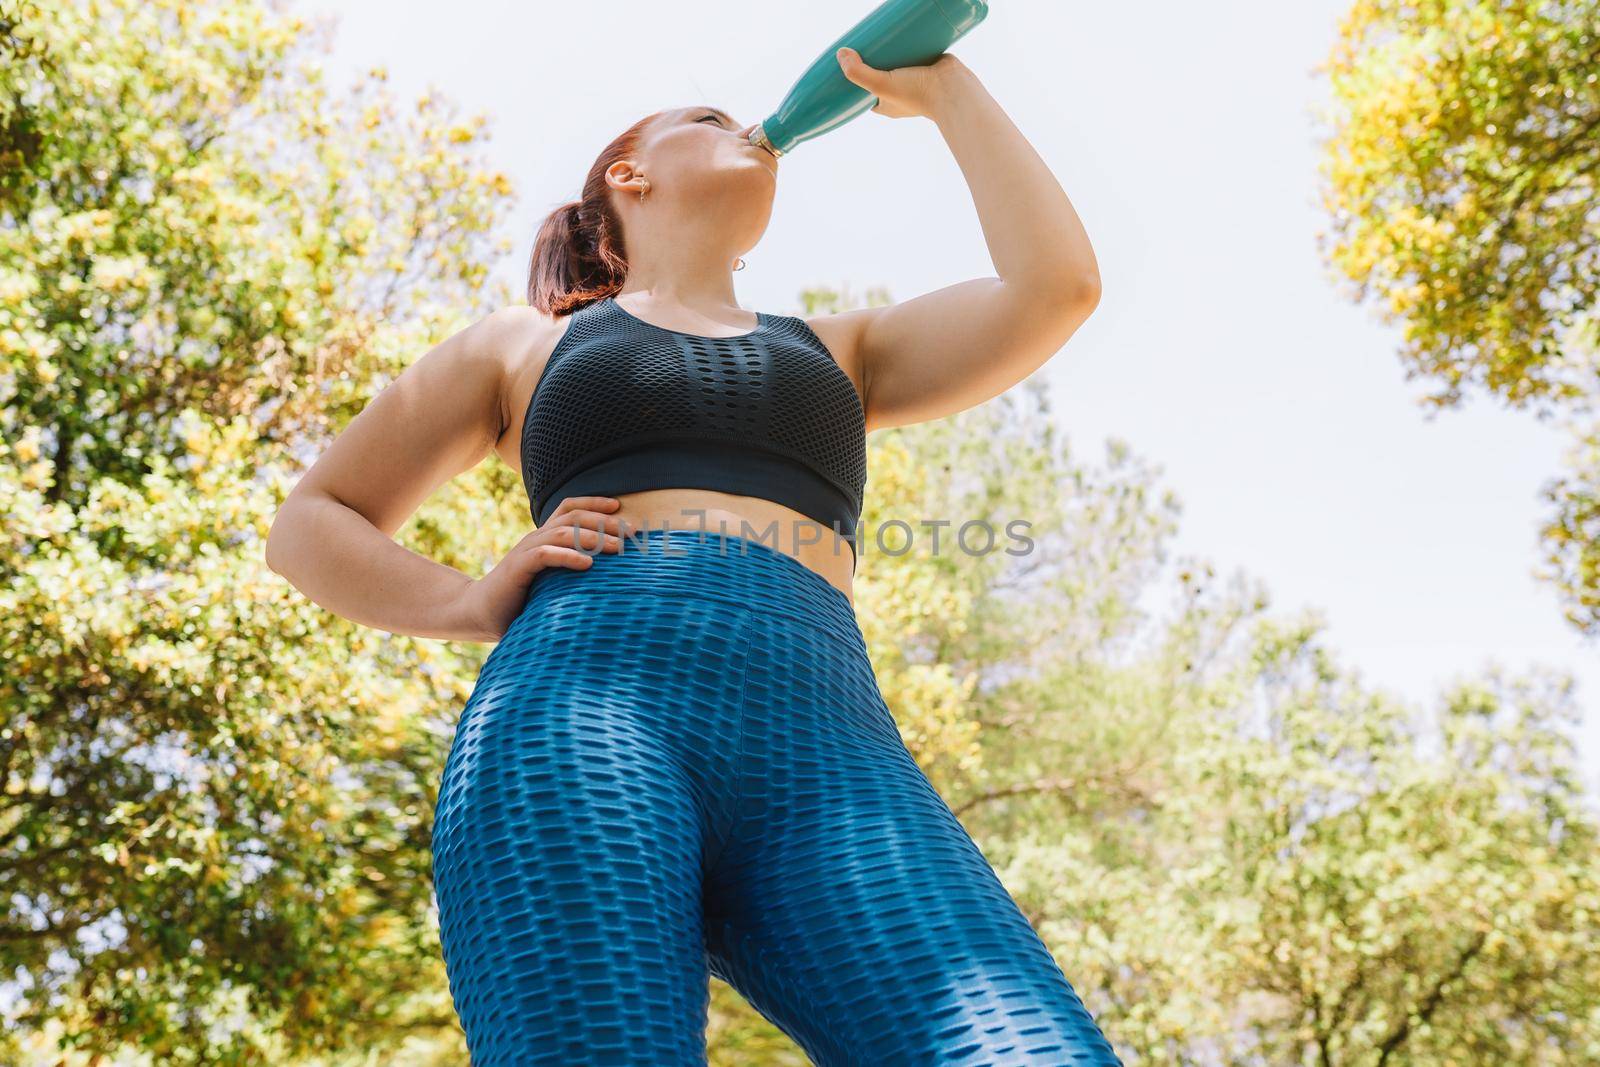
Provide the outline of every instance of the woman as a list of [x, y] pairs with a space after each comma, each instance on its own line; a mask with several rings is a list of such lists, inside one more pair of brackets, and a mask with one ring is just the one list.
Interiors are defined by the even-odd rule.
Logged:
[[[739, 309], [729, 272], [766, 229], [778, 164], [723, 112], [700, 106], [660, 112], [632, 126], [598, 157], [577, 200], [551, 214], [533, 248], [528, 306], [502, 309], [431, 350], [369, 405], [294, 489], [270, 536], [271, 565], [331, 611], [395, 633], [495, 643], [459, 720], [435, 813], [432, 859], [450, 988], [475, 1067], [538, 1063], [705, 1064], [709, 972], [725, 980], [820, 1064], [1104, 1064], [1120, 1062], [1014, 900], [908, 752], [876, 684], [850, 598], [868, 430], [937, 418], [983, 402], [1027, 376], [1062, 346], [1098, 302], [1098, 273], [1087, 236], [1058, 183], [969, 69], [948, 53], [930, 66], [878, 71], [842, 49], [844, 74], [879, 98], [878, 114], [934, 119], [969, 181], [997, 272], [893, 305], [803, 319]], [[538, 527], [477, 580], [408, 552], [389, 539], [423, 498], [492, 450], [520, 469]]]

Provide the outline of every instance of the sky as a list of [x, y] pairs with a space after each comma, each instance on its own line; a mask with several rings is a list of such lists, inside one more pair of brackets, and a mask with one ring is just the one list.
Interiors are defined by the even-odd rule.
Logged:
[[[1576, 678], [1586, 779], [1600, 791], [1600, 656], [1563, 619], [1555, 589], [1537, 579], [1542, 485], [1562, 470], [1559, 428], [1481, 397], [1430, 416], [1396, 354], [1400, 334], [1370, 307], [1354, 305], [1320, 258], [1314, 235], [1329, 223], [1320, 206], [1318, 114], [1327, 86], [1316, 70], [1334, 38], [1343, 2], [1096, 5], [1045, 0], [992, 0], [988, 18], [952, 47], [1050, 166], [1086, 225], [1100, 268], [1104, 297], [1092, 317], [1040, 371], [1075, 456], [1097, 465], [1113, 436], [1157, 468], [1184, 508], [1171, 552], [1211, 559], [1222, 577], [1241, 570], [1268, 587], [1275, 614], [1314, 609], [1325, 622], [1325, 642], [1364, 682], [1427, 709], [1447, 684], [1496, 664], [1512, 675], [1544, 667]], [[520, 201], [507, 227], [514, 249], [496, 269], [517, 293], [536, 226], [552, 208], [574, 197], [600, 148], [639, 116], [662, 108], [707, 103], [726, 108], [741, 125], [766, 117], [809, 63], [876, 5], [868, 0], [807, 0], [806, 4], [719, 0], [516, 5], [458, 0], [444, 8], [411, 0], [294, 0], [298, 14], [339, 17], [330, 73], [344, 78], [378, 63], [407, 97], [431, 87], [491, 121], [493, 163], [513, 177]], [[801, 288], [886, 286], [894, 302], [994, 271], [964, 175], [932, 121], [865, 114], [784, 156], [772, 223], [734, 282], [744, 308], [797, 314]]]

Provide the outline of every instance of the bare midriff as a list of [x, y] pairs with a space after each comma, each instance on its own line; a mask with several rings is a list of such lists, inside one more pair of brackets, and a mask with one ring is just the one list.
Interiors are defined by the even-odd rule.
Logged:
[[667, 528], [743, 537], [793, 557], [844, 593], [853, 605], [852, 580], [854, 561], [852, 546], [820, 522], [783, 505], [761, 498], [693, 488], [669, 488], [614, 494], [621, 506], [613, 514], [621, 518], [623, 534], [635, 534], [648, 529]]

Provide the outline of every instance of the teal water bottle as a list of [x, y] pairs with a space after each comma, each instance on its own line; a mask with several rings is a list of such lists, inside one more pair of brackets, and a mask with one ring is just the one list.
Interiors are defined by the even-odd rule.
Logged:
[[987, 0], [887, 0], [842, 35], [811, 64], [790, 89], [777, 109], [753, 130], [748, 140], [779, 157], [795, 146], [838, 127], [877, 104], [877, 98], [844, 76], [834, 55], [838, 47], [853, 47], [866, 64], [883, 70], [931, 64], [955, 42], [979, 24], [988, 14]]

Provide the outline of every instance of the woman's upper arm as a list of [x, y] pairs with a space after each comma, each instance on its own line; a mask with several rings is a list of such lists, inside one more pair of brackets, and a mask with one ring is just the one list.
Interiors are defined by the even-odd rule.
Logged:
[[323, 453], [291, 493], [324, 493], [364, 516], [387, 535], [392, 535], [438, 487], [481, 461], [499, 439], [504, 425], [503, 392], [514, 360], [554, 320], [531, 307], [507, 307], [489, 315], [431, 348], [375, 397]]
[[1098, 303], [1098, 287], [1015, 286], [993, 276], [959, 282], [897, 303], [854, 309], [813, 320], [813, 328], [855, 372], [862, 387], [867, 431], [924, 422], [966, 410], [999, 395], [1033, 373], [1065, 344]]

